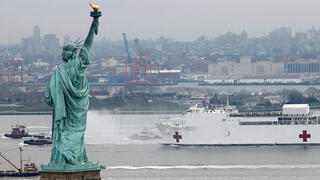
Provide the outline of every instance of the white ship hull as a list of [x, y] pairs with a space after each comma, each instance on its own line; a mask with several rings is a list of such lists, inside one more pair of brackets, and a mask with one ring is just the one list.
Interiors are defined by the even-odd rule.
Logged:
[[[313, 121], [307, 119], [305, 124], [298, 124], [301, 122], [295, 122], [291, 120], [288, 125], [280, 124], [279, 117], [230, 117], [230, 113], [224, 112], [211, 112], [207, 111], [186, 114], [182, 119], [165, 122], [161, 122], [159, 121], [155, 123], [157, 127], [162, 135], [162, 144], [187, 145], [214, 145], [218, 146], [241, 145], [251, 146], [260, 145], [320, 145], [320, 124], [318, 116], [313, 116]], [[297, 121], [300, 117], [294, 117]], [[255, 125], [255, 123], [259, 123], [259, 125]]]

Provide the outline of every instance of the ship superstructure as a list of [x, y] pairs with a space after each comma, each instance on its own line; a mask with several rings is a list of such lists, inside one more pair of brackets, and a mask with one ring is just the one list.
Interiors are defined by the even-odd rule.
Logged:
[[12, 132], [9, 134], [5, 134], [6, 137], [14, 138], [15, 139], [19, 139], [25, 137], [30, 137], [30, 135], [26, 132], [25, 128], [26, 130], [26, 126], [18, 124], [17, 125], [12, 127]]
[[226, 106], [222, 108], [211, 109], [205, 107], [201, 107], [197, 105], [190, 108], [181, 118], [169, 120], [158, 120], [155, 123], [162, 135], [162, 144], [189, 145], [221, 145], [225, 146], [232, 145], [320, 145], [320, 123], [319, 116], [312, 113], [308, 104], [285, 104], [282, 111], [258, 112], [238, 112], [235, 106]]

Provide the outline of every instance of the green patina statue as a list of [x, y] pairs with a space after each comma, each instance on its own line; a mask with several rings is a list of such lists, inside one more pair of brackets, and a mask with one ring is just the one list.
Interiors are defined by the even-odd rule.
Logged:
[[98, 164], [90, 162], [87, 157], [85, 148], [84, 137], [86, 126], [87, 114], [89, 103], [89, 86], [87, 81], [85, 78], [85, 70], [90, 63], [88, 55], [94, 39], [94, 34], [98, 33], [99, 18], [102, 14], [98, 10], [100, 6], [90, 4], [94, 11], [91, 14], [93, 21], [89, 33], [82, 47], [78, 42], [66, 44], [63, 48], [62, 57], [63, 62], [56, 67], [47, 85], [45, 93], [45, 98], [48, 104], [53, 107], [52, 126], [52, 146], [50, 163], [41, 167], [41, 171], [63, 171], [63, 172], [99, 169]]

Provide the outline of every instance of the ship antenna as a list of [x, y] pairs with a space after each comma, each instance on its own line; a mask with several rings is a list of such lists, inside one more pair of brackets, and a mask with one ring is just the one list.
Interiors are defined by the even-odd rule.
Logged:
[[227, 94], [227, 106], [229, 106], [229, 99]]

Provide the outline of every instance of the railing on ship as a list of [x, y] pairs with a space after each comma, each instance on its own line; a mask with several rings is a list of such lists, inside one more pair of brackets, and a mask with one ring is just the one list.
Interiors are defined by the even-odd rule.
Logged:
[[320, 123], [320, 117], [317, 115], [313, 115], [313, 113], [311, 112], [307, 114], [282, 114], [282, 112], [278, 111], [273, 111], [269, 112], [251, 112], [233, 113], [229, 114], [229, 117], [275, 117], [274, 121], [240, 121], [239, 124], [242, 125], [308, 125], [319, 125]]
[[284, 116], [278, 117], [278, 124], [281, 125], [304, 125], [308, 124], [311, 125], [320, 124], [320, 120], [318, 116], [298, 115], [300, 116]]
[[282, 116], [282, 112], [277, 111], [274, 111], [270, 112], [250, 112], [236, 113], [232, 113], [228, 116], [233, 117], [277, 117]]

